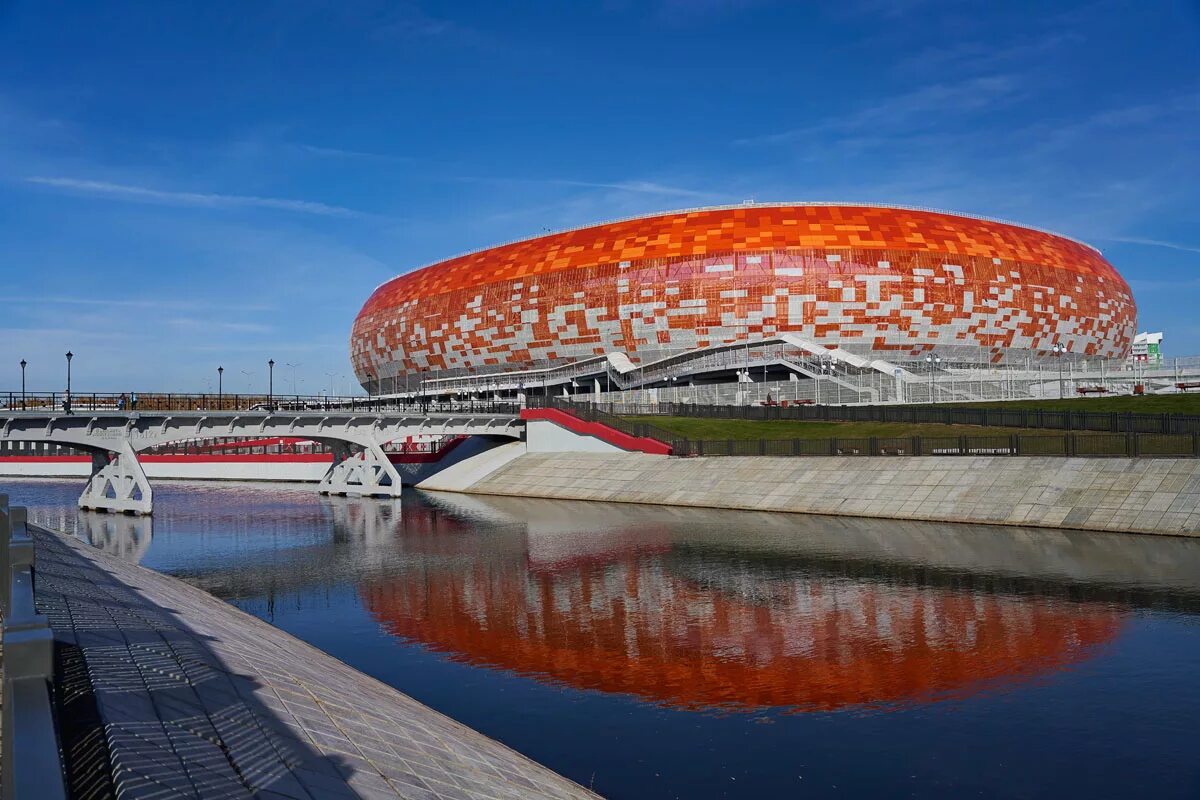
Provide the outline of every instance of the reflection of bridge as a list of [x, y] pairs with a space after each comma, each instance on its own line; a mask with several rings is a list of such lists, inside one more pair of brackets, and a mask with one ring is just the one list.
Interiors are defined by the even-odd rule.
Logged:
[[175, 441], [213, 437], [291, 437], [309, 439], [330, 446], [334, 460], [317, 488], [323, 494], [399, 496], [402, 482], [400, 474], [384, 452], [384, 443], [411, 436], [483, 436], [512, 439], [521, 437], [524, 428], [516, 413], [417, 413], [337, 410], [317, 412], [201, 412], [128, 413], [102, 412], [74, 415], [40, 412], [14, 413], [0, 418], [0, 442], [43, 442], [69, 446], [92, 454], [92, 474], [79, 500], [80, 508], [146, 514], [152, 511], [152, 488], [138, 460], [138, 452]]

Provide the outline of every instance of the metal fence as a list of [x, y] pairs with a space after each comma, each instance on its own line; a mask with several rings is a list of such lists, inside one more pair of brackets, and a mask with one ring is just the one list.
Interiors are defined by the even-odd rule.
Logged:
[[1200, 458], [1200, 434], [1144, 434], [1078, 433], [1034, 434], [947, 436], [879, 437], [811, 439], [692, 440], [675, 438], [670, 441], [673, 455], [680, 456], [1023, 456], [1162, 458]]
[[[1200, 433], [1200, 416], [1170, 413], [1102, 412], [1075, 410], [1032, 409], [1028, 408], [870, 405], [856, 406], [802, 405], [740, 406], [736, 405], [714, 406], [687, 404], [659, 403], [655, 404], [586, 404], [612, 415], [637, 416], [669, 416], [728, 419], [904, 423], [917, 424], [947, 424], [1089, 432], [1165, 434], [1185, 434]], [[583, 408], [581, 404], [564, 408]]]
[[370, 411], [461, 413], [501, 413], [519, 408], [517, 401], [488, 400], [475, 398], [453, 399], [386, 398], [359, 396], [335, 397], [331, 396], [156, 393], [137, 393], [136, 403], [130, 393], [33, 393], [7, 392], [0, 395], [0, 412], [71, 413], [105, 412], [218, 411], [287, 412], [316, 411]]
[[65, 797], [65, 786], [52, 700], [54, 657], [53, 635], [45, 616], [37, 614], [34, 601], [35, 564], [33, 542], [28, 533], [25, 508], [9, 507], [7, 495], [0, 494], [0, 613], [3, 630], [2, 730], [0, 734], [0, 771], [2, 775], [2, 797], [6, 800], [58, 800]]
[[[558, 408], [586, 420], [600, 422], [634, 436], [653, 438], [670, 445], [674, 456], [977, 456], [1138, 457], [1200, 458], [1200, 427], [1193, 433], [1123, 432], [1114, 433], [1067, 431], [1060, 434], [988, 434], [937, 436], [797, 438], [785, 439], [689, 439], [655, 425], [630, 418], [621, 414], [646, 414], [645, 410], [627, 406], [607, 407], [566, 401], [559, 398], [530, 398], [530, 406]], [[826, 407], [792, 409], [725, 407], [731, 417], [746, 419], [781, 419], [773, 413], [819, 411]], [[703, 413], [692, 416], [716, 416], [721, 407], [702, 407]], [[862, 411], [871, 407], [852, 407], [844, 410], [832, 406], [831, 411]], [[810, 416], [805, 419], [829, 419], [821, 416]], [[896, 411], [895, 407], [881, 407], [881, 410]], [[955, 409], [929, 409], [939, 412]]]

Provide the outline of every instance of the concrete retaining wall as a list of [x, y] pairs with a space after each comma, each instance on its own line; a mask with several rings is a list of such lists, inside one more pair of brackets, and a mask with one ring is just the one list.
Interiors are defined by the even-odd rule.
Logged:
[[623, 451], [619, 448], [594, 436], [585, 435], [567, 429], [553, 422], [546, 420], [531, 420], [526, 423], [527, 443], [530, 452], [585, 452], [616, 453]]
[[459, 490], [471, 493], [878, 517], [1200, 536], [1200, 459], [1077, 459], [1030, 457], [830, 457], [808, 458], [737, 457], [682, 459], [631, 453], [528, 453], [506, 463]]

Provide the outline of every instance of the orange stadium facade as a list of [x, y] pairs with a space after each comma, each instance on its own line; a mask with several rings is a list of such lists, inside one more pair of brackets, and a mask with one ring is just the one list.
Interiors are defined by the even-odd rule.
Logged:
[[719, 365], [693, 357], [773, 342], [801, 349], [809, 359], [840, 352], [845, 363], [871, 364], [882, 373], [936, 355], [948, 361], [1030, 364], [1060, 350], [1076, 358], [1123, 358], [1135, 333], [1136, 309], [1129, 286], [1096, 249], [1066, 237], [1010, 223], [945, 212], [887, 206], [801, 203], [721, 207], [657, 214], [551, 234], [477, 251], [401, 275], [376, 288], [353, 323], [350, 351], [356, 376], [371, 391], [412, 389], [414, 379], [530, 374], [588, 361], [628, 373], [674, 359], [681, 373], [720, 372]]

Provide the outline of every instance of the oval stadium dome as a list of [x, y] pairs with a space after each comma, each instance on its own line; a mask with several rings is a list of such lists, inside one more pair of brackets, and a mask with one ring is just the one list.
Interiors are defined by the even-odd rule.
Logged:
[[816, 358], [835, 353], [842, 362], [902, 367], [936, 352], [940, 359], [1027, 365], [1054, 353], [1057, 344], [1076, 357], [1118, 358], [1127, 355], [1134, 331], [1136, 310], [1129, 286], [1096, 249], [1066, 237], [1010, 223], [939, 211], [872, 205], [798, 203], [731, 206], [663, 213], [550, 234], [477, 251], [398, 276], [375, 289], [353, 324], [350, 353], [357, 378], [371, 391], [403, 391], [418, 380], [526, 374], [531, 384], [549, 371], [584, 362], [631, 374], [666, 360], [697, 373], [713, 366], [704, 356], [773, 343]]

